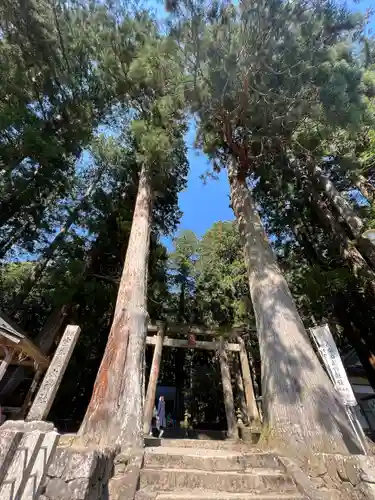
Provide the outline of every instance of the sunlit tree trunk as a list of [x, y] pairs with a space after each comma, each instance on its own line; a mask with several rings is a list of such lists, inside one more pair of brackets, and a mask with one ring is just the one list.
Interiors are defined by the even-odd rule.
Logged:
[[342, 217], [349, 229], [353, 237], [356, 238], [356, 245], [363, 256], [368, 260], [371, 265], [375, 268], [375, 247], [368, 239], [361, 236], [364, 229], [364, 224], [362, 220], [355, 212], [348, 201], [338, 191], [331, 180], [324, 174], [321, 168], [312, 162], [307, 162], [308, 168], [312, 178], [324, 193], [338, 214]]
[[[316, 215], [322, 228], [329, 234], [337, 248], [343, 260], [356, 278], [364, 278], [375, 295], [375, 274], [360, 252], [352, 242], [337, 218], [332, 212], [323, 199], [321, 195], [307, 177], [296, 161], [293, 160], [288, 163], [288, 169], [297, 180], [299, 185], [302, 190], [306, 202], [310, 204], [313, 211]], [[366, 244], [371, 245], [369, 239]]]
[[348, 201], [340, 194], [330, 179], [323, 173], [322, 169], [313, 162], [307, 162], [309, 172], [316, 183], [326, 195], [334, 207], [344, 220], [345, 221], [354, 237], [359, 237], [364, 228], [364, 224], [362, 220], [355, 212]]
[[142, 447], [143, 415], [142, 391], [143, 387], [143, 360], [147, 327], [147, 275], [149, 251], [152, 203], [151, 180], [144, 166], [140, 173], [139, 184], [133, 219], [124, 266], [119, 288], [113, 321], [104, 355], [96, 378], [90, 403], [80, 429], [79, 434], [84, 441], [105, 445], [119, 444], [124, 447]]
[[[245, 180], [239, 176], [237, 165], [233, 160], [228, 169], [232, 206], [238, 222], [248, 272], [250, 292], [253, 305], [259, 339], [262, 370], [262, 385], [265, 419], [270, 428], [269, 436], [273, 442], [290, 450], [294, 449], [300, 457], [312, 451], [319, 452], [347, 452], [347, 446], [357, 449], [343, 406], [339, 401], [332, 385], [321, 365], [313, 349], [298, 312], [287, 283], [280, 270], [263, 228]], [[348, 442], [344, 441], [343, 432], [348, 438]]]
[[367, 280], [375, 295], [375, 275], [364, 258], [355, 246], [351, 242], [343, 230], [340, 224], [321, 198], [312, 189], [310, 201], [313, 209], [321, 223], [322, 227], [326, 229], [330, 234], [343, 260], [348, 266], [352, 273], [357, 278], [363, 278]]
[[[330, 237], [341, 257], [344, 265], [348, 267], [355, 278], [360, 279], [359, 283], [365, 281], [375, 297], [375, 274], [356, 247], [353, 245], [341, 224], [322, 198], [321, 194], [314, 189], [314, 187], [303, 179], [300, 170], [295, 166], [293, 171], [298, 180], [303, 191], [306, 202], [310, 204], [313, 211], [317, 217], [318, 222]], [[353, 324], [349, 326], [346, 318], [347, 312], [346, 310], [348, 306], [343, 306], [341, 300], [341, 306], [335, 308], [337, 312], [341, 307], [345, 326], [344, 333], [358, 353], [365, 369], [368, 375], [370, 381], [374, 380], [375, 368], [374, 354], [375, 348], [371, 339], [367, 339], [359, 329]], [[366, 320], [362, 319], [362, 324]]]

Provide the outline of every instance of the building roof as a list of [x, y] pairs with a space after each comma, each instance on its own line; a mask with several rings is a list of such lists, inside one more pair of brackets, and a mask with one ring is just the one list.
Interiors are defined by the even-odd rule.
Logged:
[[49, 359], [42, 354], [40, 350], [27, 336], [20, 328], [20, 327], [2, 312], [0, 312], [0, 362], [4, 359], [9, 349], [13, 350], [14, 354], [12, 359], [9, 364], [16, 364], [24, 366], [38, 366], [39, 368], [46, 369], [49, 364]]

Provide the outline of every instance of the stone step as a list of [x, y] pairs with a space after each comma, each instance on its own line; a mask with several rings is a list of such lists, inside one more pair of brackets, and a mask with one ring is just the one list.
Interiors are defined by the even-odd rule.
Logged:
[[242, 442], [231, 440], [185, 439], [162, 439], [146, 437], [144, 441], [146, 447], [162, 447], [191, 448], [218, 449], [240, 451], [238, 452], [243, 452], [256, 449], [252, 444], [245, 444]]
[[[227, 431], [197, 430], [189, 430], [187, 434], [184, 429], [178, 428], [172, 429], [165, 429], [163, 437], [165, 439], [180, 439], [203, 440], [218, 440], [222, 441], [227, 439]], [[240, 437], [245, 441], [251, 443], [258, 443], [260, 436], [262, 430], [258, 427], [241, 427], [239, 430]], [[152, 437], [157, 438], [159, 432], [155, 427], [152, 431]]]
[[[179, 428], [168, 428], [164, 430], [164, 439], [194, 439], [217, 440], [225, 440], [227, 435], [226, 431], [200, 430], [189, 430], [188, 433], [183, 429]], [[157, 429], [153, 428], [152, 431], [154, 437], [157, 437], [159, 432]]]
[[276, 456], [269, 453], [258, 452], [250, 453], [242, 453], [230, 450], [195, 448], [157, 447], [151, 447], [146, 449], [144, 460], [144, 467], [158, 469], [162, 468], [183, 469], [194, 469], [210, 471], [240, 471], [245, 472], [249, 469], [272, 469], [276, 471], [282, 471], [283, 469]]
[[185, 489], [194, 489], [209, 490], [225, 492], [262, 494], [270, 492], [290, 493], [291, 492], [296, 493], [296, 487], [292, 480], [284, 474], [271, 470], [254, 470], [243, 473], [231, 471], [211, 472], [191, 469], [187, 470], [179, 469], [155, 469], [147, 468], [141, 470], [140, 477], [140, 489], [147, 488], [154, 491], [171, 491]]
[[137, 492], [135, 500], [305, 500], [305, 497], [298, 493], [267, 493], [263, 494], [241, 493], [237, 493], [203, 490], [180, 490], [172, 492], [156, 492], [148, 489], [144, 489]]

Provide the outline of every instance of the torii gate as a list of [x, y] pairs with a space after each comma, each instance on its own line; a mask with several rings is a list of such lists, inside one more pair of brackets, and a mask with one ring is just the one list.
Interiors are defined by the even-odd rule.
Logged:
[[[232, 330], [228, 336], [236, 339], [235, 343], [225, 341], [222, 335], [219, 341], [215, 340], [211, 341], [196, 340], [196, 336], [203, 335], [219, 336], [220, 331], [193, 325], [159, 323], [155, 325], [149, 325], [147, 333], [155, 333], [147, 337], [146, 344], [155, 346], [146, 396], [144, 411], [144, 434], [148, 435], [150, 429], [162, 354], [163, 346], [190, 349], [200, 349], [218, 351], [221, 373], [225, 407], [229, 438], [236, 438], [238, 434], [233, 395], [230, 369], [228, 361], [227, 352], [238, 353], [241, 367], [241, 372], [236, 373], [236, 382], [241, 392], [245, 394], [248, 422], [259, 421], [259, 414], [254, 392], [249, 363], [244, 343], [237, 330]], [[186, 333], [186, 340], [169, 338], [166, 333], [172, 334], [181, 333]]]

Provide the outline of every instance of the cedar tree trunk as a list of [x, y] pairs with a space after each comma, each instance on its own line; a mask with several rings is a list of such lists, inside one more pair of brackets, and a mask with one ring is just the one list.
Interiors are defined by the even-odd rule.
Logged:
[[273, 445], [280, 446], [287, 451], [300, 458], [314, 452], [346, 453], [348, 448], [358, 452], [356, 441], [342, 405], [327, 375], [323, 369], [313, 349], [300, 317], [286, 281], [277, 264], [245, 180], [239, 176], [237, 166], [233, 160], [228, 169], [232, 206], [238, 222], [248, 272], [250, 293], [253, 305], [259, 339], [262, 368], [262, 389], [264, 401], [265, 420], [269, 427], [269, 438]]
[[122, 275], [119, 288], [113, 321], [105, 351], [96, 379], [90, 403], [80, 429], [79, 434], [84, 441], [104, 445], [117, 445], [136, 448], [142, 446], [143, 418], [143, 360], [147, 330], [147, 275], [149, 252], [152, 201], [151, 180], [145, 166], [140, 173], [139, 184], [130, 236]]

